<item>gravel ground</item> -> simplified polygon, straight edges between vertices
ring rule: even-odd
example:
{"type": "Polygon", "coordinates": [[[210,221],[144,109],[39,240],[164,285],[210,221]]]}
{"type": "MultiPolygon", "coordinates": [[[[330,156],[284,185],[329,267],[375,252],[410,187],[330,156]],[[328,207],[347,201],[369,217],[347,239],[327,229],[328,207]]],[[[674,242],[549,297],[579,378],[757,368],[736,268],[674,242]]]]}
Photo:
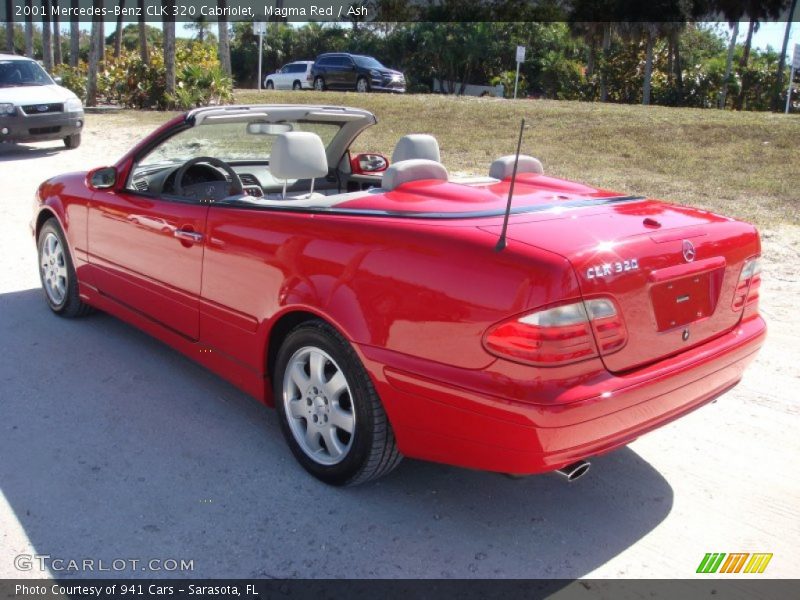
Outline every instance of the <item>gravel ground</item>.
{"type": "MultiPolygon", "coordinates": [[[[35,248],[27,228],[34,189],[46,176],[112,162],[151,126],[103,127],[107,116],[90,116],[82,147],[65,152],[59,143],[0,147],[0,180],[5,190],[0,207],[0,337],[5,345],[0,375],[0,577],[91,576],[103,573],[15,569],[14,556],[39,553],[62,559],[194,560],[194,577],[598,577],[691,578],[705,552],[774,552],[764,577],[798,578],[800,480],[797,476],[800,421],[796,394],[800,377],[800,321],[795,314],[799,288],[800,232],[787,226],[763,232],[765,267],[762,307],[771,328],[768,342],[740,385],[717,402],[594,462],[591,473],[573,486],[549,475],[519,480],[409,460],[387,479],[354,489],[332,489],[314,481],[297,466],[282,441],[274,413],[148,336],[102,313],[73,322],[51,316],[42,299],[36,271],[35,248]]],[[[178,573],[142,571],[140,567],[111,575],[170,576],[178,573]]]]}

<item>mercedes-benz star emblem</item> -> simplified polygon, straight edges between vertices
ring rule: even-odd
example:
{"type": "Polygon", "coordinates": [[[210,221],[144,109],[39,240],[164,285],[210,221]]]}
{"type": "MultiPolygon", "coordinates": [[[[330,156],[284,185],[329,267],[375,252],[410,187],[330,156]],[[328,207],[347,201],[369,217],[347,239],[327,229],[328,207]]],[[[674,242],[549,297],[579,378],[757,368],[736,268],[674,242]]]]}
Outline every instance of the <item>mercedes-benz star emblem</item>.
{"type": "Polygon", "coordinates": [[[694,246],[691,241],[687,240],[683,240],[682,245],[682,251],[683,257],[686,262],[692,262],[696,255],[696,251],[694,246]]]}

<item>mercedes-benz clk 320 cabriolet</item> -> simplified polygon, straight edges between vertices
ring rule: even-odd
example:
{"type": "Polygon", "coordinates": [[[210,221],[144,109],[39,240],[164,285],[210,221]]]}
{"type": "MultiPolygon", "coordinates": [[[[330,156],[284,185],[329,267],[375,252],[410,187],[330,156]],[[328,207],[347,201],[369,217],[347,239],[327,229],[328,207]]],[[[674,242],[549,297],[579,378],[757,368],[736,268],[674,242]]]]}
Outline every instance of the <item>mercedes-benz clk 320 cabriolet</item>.
{"type": "Polygon", "coordinates": [[[403,456],[516,475],[558,471],[573,479],[586,472],[588,458],[606,453],[713,400],[736,385],[765,338],[765,324],[758,312],[760,240],[754,226],[705,211],[623,194],[546,176],[538,159],[524,155],[504,156],[485,166],[489,175],[460,180],[448,177],[435,138],[417,133],[399,139],[390,163],[380,154],[349,154],[354,139],[377,120],[366,110],[339,107],[270,105],[203,108],[178,116],[144,139],[113,166],[55,177],[39,186],[31,225],[37,244],[44,297],[54,313],[73,318],[97,308],[138,326],[277,409],[284,436],[297,460],[312,474],[330,484],[357,484],[389,473],[403,456]]]}

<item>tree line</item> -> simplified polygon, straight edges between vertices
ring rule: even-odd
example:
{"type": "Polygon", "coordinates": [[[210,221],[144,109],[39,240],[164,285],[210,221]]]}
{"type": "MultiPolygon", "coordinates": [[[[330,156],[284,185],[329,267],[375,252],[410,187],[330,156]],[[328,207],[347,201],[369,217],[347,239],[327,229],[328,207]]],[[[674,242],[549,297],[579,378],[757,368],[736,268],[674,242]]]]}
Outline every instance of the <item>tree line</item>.
{"type": "MultiPolygon", "coordinates": [[[[763,22],[795,14],[798,0],[652,0],[644,7],[633,8],[624,0],[572,0],[569,10],[559,14],[547,13],[545,22],[438,22],[422,19],[416,22],[353,23],[308,23],[299,28],[279,22],[269,23],[262,55],[265,73],[292,60],[311,60],[326,51],[348,51],[372,55],[388,65],[405,71],[410,92],[462,93],[466,83],[502,84],[510,95],[513,88],[515,46],[526,45],[527,59],[521,68],[520,93],[524,96],[595,101],[761,110],[778,110],[785,100],[787,44],[792,19],[788,17],[781,51],[752,48],[753,36],[763,22]],[[741,21],[747,23],[744,43],[737,43],[741,21]],[[703,23],[712,14],[722,25],[703,23]],[[619,20],[599,21],[599,16],[619,20]]],[[[64,62],[75,68],[85,64],[86,79],[85,101],[90,105],[98,101],[98,74],[125,51],[137,53],[139,62],[148,65],[155,50],[163,57],[165,97],[174,98],[181,90],[176,71],[176,22],[166,17],[160,31],[143,20],[125,26],[120,17],[110,33],[102,19],[93,20],[88,34],[70,21],[68,33],[50,13],[49,7],[68,0],[38,0],[46,10],[38,25],[29,16],[22,25],[6,24],[7,45],[41,60],[49,72],[64,62]]],[[[255,87],[259,47],[250,22],[230,23],[223,17],[215,23],[200,19],[188,24],[197,43],[215,50],[221,71],[240,87],[255,87]]],[[[433,17],[455,19],[466,7],[460,0],[450,0],[437,6],[433,17]]],[[[143,0],[117,0],[122,7],[127,2],[143,7],[143,0]]],[[[175,0],[161,0],[169,15],[175,0]]],[[[228,0],[216,0],[222,15],[228,0]]],[[[98,9],[104,0],[92,0],[98,9]]],[[[523,14],[532,20],[539,13],[523,14]]]]}

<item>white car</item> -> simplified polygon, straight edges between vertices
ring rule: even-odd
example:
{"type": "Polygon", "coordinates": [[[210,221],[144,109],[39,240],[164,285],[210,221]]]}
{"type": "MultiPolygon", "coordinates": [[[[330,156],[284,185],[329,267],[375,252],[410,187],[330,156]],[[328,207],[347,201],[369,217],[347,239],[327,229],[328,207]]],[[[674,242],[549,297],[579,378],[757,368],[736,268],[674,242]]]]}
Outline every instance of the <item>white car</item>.
{"type": "Polygon", "coordinates": [[[37,62],[25,57],[9,54],[0,54],[0,142],[30,142],[62,140],[67,148],[76,148],[80,144],[84,118],[82,102],[74,93],[58,84],[59,79],[53,80],[37,62]]]}
{"type": "Polygon", "coordinates": [[[285,65],[276,72],[266,76],[264,80],[264,88],[269,90],[274,89],[291,89],[296,90],[313,88],[313,81],[311,77],[311,68],[314,61],[295,61],[285,65]]]}

